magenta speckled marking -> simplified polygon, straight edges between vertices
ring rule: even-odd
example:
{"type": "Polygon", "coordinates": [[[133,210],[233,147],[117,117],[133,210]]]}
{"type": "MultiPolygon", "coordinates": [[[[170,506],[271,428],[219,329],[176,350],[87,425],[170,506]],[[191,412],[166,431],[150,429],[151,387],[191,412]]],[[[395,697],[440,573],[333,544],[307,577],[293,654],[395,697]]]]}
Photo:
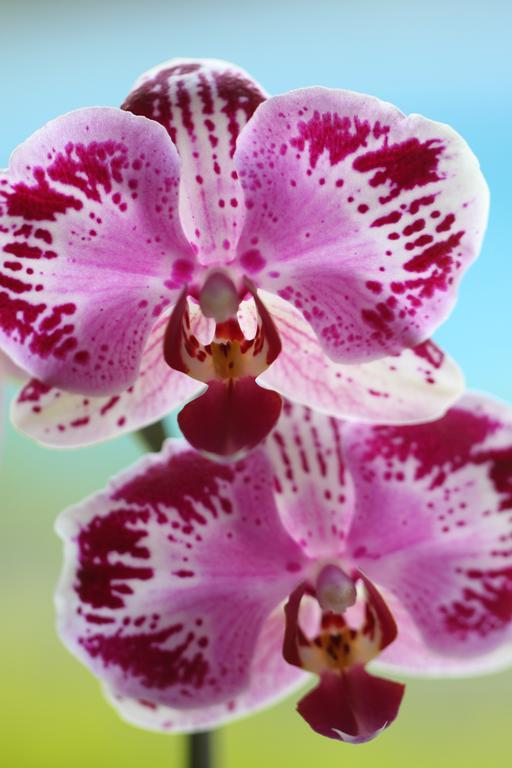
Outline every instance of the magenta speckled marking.
{"type": "Polygon", "coordinates": [[[33,378],[29,383],[24,386],[19,395],[19,402],[23,403],[27,402],[34,403],[38,403],[44,396],[50,392],[51,387],[44,383],[33,378]]]}
{"type": "MultiPolygon", "coordinates": [[[[19,352],[27,371],[61,388],[102,396],[124,388],[135,378],[145,342],[156,317],[169,303],[185,274],[191,275],[193,268],[183,269],[190,251],[177,217],[178,158],[166,135],[156,126],[115,109],[80,110],[52,121],[19,149],[8,175],[0,176],[0,249],[11,258],[0,263],[0,328],[12,353],[19,352]],[[102,348],[106,336],[113,341],[108,352],[102,348]]],[[[83,413],[72,419],[83,425],[83,413]]]]}
{"type": "MultiPolygon", "coordinates": [[[[430,489],[438,487],[446,481],[449,472],[454,472],[469,464],[478,464],[497,461],[504,456],[509,456],[512,463],[512,449],[492,451],[478,452],[477,446],[482,443],[499,428],[499,423],[482,414],[473,414],[461,409],[452,408],[437,425],[434,431],[429,424],[401,427],[375,427],[365,443],[365,454],[368,459],[379,456],[387,460],[399,460],[404,463],[411,456],[416,463],[415,480],[431,477],[430,489]]],[[[506,494],[508,500],[512,505],[512,488],[502,481],[494,482],[496,491],[506,494]]]]}
{"type": "MultiPolygon", "coordinates": [[[[512,536],[512,426],[509,409],[479,396],[466,396],[445,417],[428,425],[404,427],[361,427],[349,430],[347,446],[350,468],[356,484],[361,513],[351,533],[355,556],[365,557],[365,570],[373,579],[379,570],[381,585],[392,592],[410,613],[426,646],[455,658],[456,648],[469,663],[470,656],[494,651],[501,642],[507,642],[512,620],[512,565],[510,543],[512,536]]],[[[417,662],[420,669],[422,651],[418,648],[417,662]]]]}
{"type": "Polygon", "coordinates": [[[4,197],[8,216],[18,217],[26,221],[55,221],[57,214],[64,214],[68,209],[81,210],[84,204],[73,196],[63,194],[51,188],[43,168],[38,167],[33,170],[33,176],[36,183],[30,186],[22,182],[14,184],[10,192],[0,190],[0,205],[4,197]]]}
{"type": "Polygon", "coordinates": [[[260,251],[257,249],[249,249],[240,256],[240,262],[244,270],[250,274],[254,274],[259,272],[266,266],[266,262],[260,251]]]}
{"type": "Polygon", "coordinates": [[[170,457],[167,465],[150,467],[144,474],[128,482],[116,491],[113,498],[143,507],[149,507],[156,513],[162,505],[175,509],[188,533],[192,532],[193,526],[206,524],[207,520],[203,512],[199,512],[199,505],[213,516],[217,518],[217,509],[213,502],[213,498],[220,498],[222,508],[225,514],[230,514],[233,510],[228,498],[218,497],[220,481],[230,482],[233,478],[233,471],[231,466],[212,463],[199,455],[191,452],[170,457]]]}
{"type": "Polygon", "coordinates": [[[50,179],[80,190],[87,199],[97,202],[101,201],[102,195],[111,193],[114,183],[121,184],[124,178],[124,174],[129,166],[128,157],[128,148],[123,142],[112,141],[92,142],[88,144],[68,142],[65,147],[64,152],[58,152],[52,162],[47,169],[47,173],[50,179]]]}
{"type": "Polygon", "coordinates": [[[399,222],[403,215],[398,211],[394,211],[376,219],[371,223],[370,227],[381,227],[389,224],[393,224],[399,222]]]}
{"type": "Polygon", "coordinates": [[[257,106],[264,100],[264,96],[255,84],[235,70],[219,70],[211,71],[199,64],[190,64],[164,68],[136,88],[123,103],[122,108],[135,114],[151,118],[161,123],[168,131],[172,140],[180,146],[178,135],[179,127],[175,117],[179,113],[181,122],[189,138],[197,139],[194,101],[196,92],[201,106],[199,114],[209,116],[207,121],[201,120],[210,135],[220,128],[218,114],[224,114],[230,139],[230,156],[234,153],[237,137],[242,127],[252,115],[257,106]]]}
{"type": "Polygon", "coordinates": [[[168,689],[175,686],[187,686],[191,688],[201,688],[206,684],[212,685],[212,680],[207,678],[209,666],[201,651],[201,645],[195,633],[189,631],[186,635],[182,635],[183,625],[176,624],[153,632],[130,633],[124,636],[120,634],[111,636],[98,634],[82,638],[81,643],[89,655],[93,658],[99,657],[105,665],[116,665],[128,675],[137,679],[148,689],[168,689]],[[176,635],[175,644],[169,649],[169,640],[176,635]]]}
{"type": "Polygon", "coordinates": [[[440,268],[445,275],[449,275],[455,265],[452,256],[453,251],[460,243],[465,232],[461,231],[448,237],[446,240],[439,241],[430,246],[404,264],[404,269],[409,272],[425,272],[434,266],[440,268]]]}
{"type": "Polygon", "coordinates": [[[355,117],[342,116],[328,112],[321,114],[317,110],[308,121],[301,121],[297,122],[298,135],[290,137],[290,145],[302,153],[308,145],[310,167],[315,168],[319,158],[326,150],[329,154],[329,159],[331,166],[339,163],[362,147],[364,147],[372,131],[369,122],[355,117]]]}
{"type": "Polygon", "coordinates": [[[236,146],[236,141],[241,129],[251,117],[255,110],[264,99],[262,92],[253,82],[237,73],[227,71],[213,73],[218,96],[223,103],[221,110],[227,117],[230,140],[230,154],[233,158],[236,146]]]}
{"type": "MultiPolygon", "coordinates": [[[[19,224],[19,219],[27,221],[55,221],[57,216],[65,214],[69,209],[77,211],[82,210],[83,202],[71,195],[65,195],[52,188],[50,181],[64,184],[68,187],[74,187],[89,199],[97,202],[101,200],[99,188],[108,194],[112,188],[112,181],[122,182],[122,170],[126,165],[126,147],[118,142],[109,141],[105,142],[92,142],[88,145],[67,143],[64,152],[55,152],[47,168],[37,167],[31,172],[35,183],[31,186],[23,182],[13,184],[10,191],[0,190],[0,214],[4,202],[7,214],[14,218],[13,237],[31,237],[51,243],[52,237],[50,232],[38,227],[32,236],[32,227],[19,224]]],[[[30,353],[47,360],[50,356],[63,360],[77,347],[78,341],[72,334],[76,328],[66,320],[77,312],[76,304],[71,303],[55,306],[43,317],[47,309],[45,304],[36,305],[3,292],[0,313],[0,325],[9,336],[16,335],[23,344],[29,339],[30,353]]],[[[58,255],[55,251],[42,249],[39,245],[24,241],[14,240],[3,245],[3,251],[21,260],[56,259],[58,255]]],[[[40,290],[40,286],[0,274],[0,285],[12,294],[22,294],[40,290]]]]}
{"type": "Polygon", "coordinates": [[[147,534],[146,528],[149,518],[148,511],[113,510],[105,517],[95,517],[80,533],[77,540],[79,564],[75,589],[81,601],[97,609],[102,608],[118,609],[125,605],[123,595],[132,593],[132,588],[127,582],[134,580],[147,580],[152,578],[153,570],[143,563],[149,558],[149,550],[141,543],[147,534]],[[128,565],[115,560],[118,554],[127,555],[136,560],[143,561],[138,565],[128,565]]]}
{"type": "Polygon", "coordinates": [[[321,415],[307,408],[285,401],[280,421],[267,442],[267,446],[272,462],[275,492],[290,504],[290,511],[283,510],[287,528],[306,553],[310,556],[318,551],[325,551],[328,546],[334,547],[345,538],[350,519],[352,498],[350,482],[347,478],[343,454],[340,422],[321,415]]]}
{"type": "Polygon", "coordinates": [[[448,606],[441,606],[440,609],[443,616],[446,628],[453,634],[464,637],[476,633],[483,637],[493,632],[507,627],[512,620],[512,566],[502,568],[498,567],[485,570],[470,568],[463,570],[468,582],[469,586],[464,587],[460,600],[455,600],[448,606]]]}
{"type": "Polygon", "coordinates": [[[397,197],[403,192],[441,180],[437,170],[444,147],[443,142],[437,139],[430,139],[421,143],[418,138],[411,138],[402,142],[386,145],[380,149],[360,155],[354,160],[353,168],[360,173],[376,172],[369,180],[370,187],[379,187],[387,183],[390,188],[389,194],[381,196],[380,200],[383,204],[397,197]]]}
{"type": "Polygon", "coordinates": [[[412,350],[415,355],[428,362],[435,370],[439,370],[441,368],[446,357],[443,351],[432,341],[429,340],[419,345],[418,345],[412,350]]]}

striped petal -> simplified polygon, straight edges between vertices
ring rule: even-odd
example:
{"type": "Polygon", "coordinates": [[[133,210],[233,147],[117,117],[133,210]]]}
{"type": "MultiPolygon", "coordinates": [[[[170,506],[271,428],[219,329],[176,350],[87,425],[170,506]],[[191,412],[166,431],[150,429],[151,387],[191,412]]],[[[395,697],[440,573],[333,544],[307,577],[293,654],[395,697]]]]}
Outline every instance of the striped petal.
{"type": "Polygon", "coordinates": [[[344,550],[346,537],[351,521],[354,503],[353,488],[350,476],[347,472],[342,442],[342,423],[334,419],[307,408],[285,401],[280,421],[265,443],[265,449],[271,462],[274,478],[275,498],[285,527],[307,556],[313,558],[334,557],[344,550]]]}
{"type": "Polygon", "coordinates": [[[184,228],[202,264],[229,262],[233,259],[245,215],[242,192],[233,159],[237,138],[241,130],[265,96],[260,86],[243,70],[226,62],[215,60],[172,59],[148,71],[138,79],[123,105],[125,110],[156,120],[166,128],[178,150],[182,167],[180,212],[184,228]]]}

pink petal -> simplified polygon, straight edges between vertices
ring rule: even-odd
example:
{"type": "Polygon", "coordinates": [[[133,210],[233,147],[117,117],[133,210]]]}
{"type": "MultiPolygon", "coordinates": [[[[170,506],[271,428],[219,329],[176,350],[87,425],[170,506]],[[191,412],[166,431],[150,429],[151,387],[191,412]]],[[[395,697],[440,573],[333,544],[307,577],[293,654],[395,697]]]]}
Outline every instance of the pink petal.
{"type": "Polygon", "coordinates": [[[175,731],[184,732],[214,728],[273,705],[286,696],[298,690],[310,676],[286,663],[282,657],[281,650],[284,626],[282,609],[278,609],[266,620],[258,637],[250,669],[250,678],[248,686],[245,690],[225,703],[194,709],[177,709],[128,698],[107,690],[107,694],[124,719],[143,728],[160,731],[175,731]]]}
{"type": "Polygon", "coordinates": [[[142,358],[138,376],[134,384],[116,395],[104,397],[86,397],[50,387],[37,380],[30,381],[22,390],[12,405],[11,413],[14,424],[31,437],[46,445],[58,447],[76,447],[94,443],[134,431],[166,416],[188,399],[196,395],[202,387],[200,383],[181,373],[171,370],[164,361],[162,353],[163,338],[168,318],[168,313],[158,319],[148,339],[142,358]]]}
{"type": "Polygon", "coordinates": [[[235,458],[242,455],[256,446],[271,432],[281,413],[282,399],[277,393],[259,386],[252,377],[246,377],[224,381],[210,381],[207,390],[188,403],[178,415],[178,425],[189,443],[197,450],[215,456],[235,458]]]}
{"type": "Polygon", "coordinates": [[[345,538],[350,525],[353,507],[353,486],[346,470],[343,452],[340,422],[314,411],[285,401],[280,421],[265,443],[265,448],[273,469],[274,477],[275,497],[283,523],[289,533],[310,558],[331,557],[343,550],[345,538]]]}
{"type": "Polygon", "coordinates": [[[66,562],[57,597],[60,633],[66,645],[120,696],[177,708],[196,709],[227,702],[247,688],[256,644],[266,620],[300,577],[305,560],[282,526],[272,498],[270,469],[264,454],[256,451],[248,461],[232,465],[213,463],[187,448],[182,441],[169,441],[160,455],[148,455],[110,484],[109,488],[62,514],[57,528],[66,545],[66,562]]]}
{"type": "Polygon", "coordinates": [[[393,722],[397,715],[404,692],[404,686],[393,681],[375,677],[367,673],[363,667],[356,666],[340,675],[327,673],[322,676],[319,685],[303,698],[296,708],[312,729],[324,736],[352,743],[363,743],[374,738],[393,722]]]}
{"type": "Polygon", "coordinates": [[[0,343],[14,361],[51,386],[94,395],[113,394],[134,382],[144,347],[156,319],[194,270],[192,251],[183,236],[177,210],[179,163],[177,152],[163,129],[153,122],[110,108],[81,109],[52,121],[20,146],[12,156],[9,171],[0,175],[0,246],[4,259],[0,271],[0,343]]]}
{"type": "MultiPolygon", "coordinates": [[[[282,342],[282,351],[273,365],[258,378],[261,383],[288,398],[341,418],[356,420],[391,423],[411,423],[429,420],[442,416],[448,407],[462,394],[463,378],[458,366],[430,340],[411,350],[406,350],[396,357],[390,357],[368,363],[347,365],[333,362],[322,349],[311,327],[290,303],[270,294],[261,292],[263,301],[269,310],[276,325],[282,342]]],[[[242,302],[241,311],[247,316],[251,311],[250,302],[242,302]]]]}
{"type": "Polygon", "coordinates": [[[357,505],[347,545],[353,558],[369,577],[394,595],[415,622],[424,643],[434,651],[463,658],[493,652],[502,644],[512,639],[512,497],[512,414],[509,408],[482,396],[465,396],[443,419],[429,424],[405,427],[346,425],[344,433],[348,465],[355,482],[357,505]]]}
{"type": "Polygon", "coordinates": [[[482,655],[472,656],[455,655],[437,652],[426,642],[413,617],[393,595],[386,593],[385,600],[399,628],[397,639],[372,663],[371,668],[377,672],[408,674],[415,677],[433,677],[454,678],[486,674],[501,671],[512,666],[512,643],[506,643],[482,655]]]}
{"type": "Polygon", "coordinates": [[[398,353],[427,339],[452,310],[461,274],[478,254],[487,219],[488,191],[475,157],[461,138],[449,127],[414,115],[406,117],[394,107],[369,96],[314,87],[271,98],[261,105],[238,140],[236,158],[248,209],[238,249],[239,262],[259,287],[272,291],[294,304],[311,324],[327,354],[339,362],[363,362],[398,353]]]}
{"type": "Polygon", "coordinates": [[[197,249],[200,262],[204,264],[232,261],[244,218],[243,195],[233,159],[238,134],[265,97],[263,90],[245,71],[226,62],[214,60],[173,59],[148,71],[139,78],[123,105],[124,109],[157,121],[167,129],[179,152],[182,168],[180,212],[187,236],[197,249]]]}

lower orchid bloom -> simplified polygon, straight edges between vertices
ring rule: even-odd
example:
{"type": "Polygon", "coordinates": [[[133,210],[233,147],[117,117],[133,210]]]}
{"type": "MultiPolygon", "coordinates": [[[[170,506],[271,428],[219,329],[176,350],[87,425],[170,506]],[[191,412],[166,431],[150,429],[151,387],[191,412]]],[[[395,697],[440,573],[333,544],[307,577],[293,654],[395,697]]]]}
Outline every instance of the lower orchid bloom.
{"type": "Polygon", "coordinates": [[[458,371],[427,339],[451,311],[462,274],[478,253],[487,219],[488,192],[477,161],[463,140],[449,127],[414,115],[407,117],[391,105],[368,96],[341,90],[307,88],[271,98],[241,69],[219,61],[172,60],[141,76],[121,108],[80,109],[50,122],[14,151],[8,171],[0,173],[0,345],[36,378],[23,392],[14,410],[15,423],[48,445],[82,445],[151,423],[191,398],[179,417],[183,433],[196,448],[216,455],[235,456],[259,443],[277,422],[283,396],[338,416],[392,422],[419,421],[439,417],[461,392],[458,371]]]}
{"type": "Polygon", "coordinates": [[[342,422],[287,403],[278,426],[262,445],[243,460],[230,464],[215,463],[191,450],[183,440],[169,440],[160,455],[149,455],[112,481],[107,489],[61,514],[57,530],[65,542],[65,565],[57,596],[59,631],[64,642],[105,684],[109,697],[127,720],[153,730],[183,731],[207,729],[260,709],[301,686],[310,672],[318,676],[317,686],[299,702],[298,711],[316,732],[342,741],[363,742],[376,736],[397,717],[404,686],[366,671],[372,661],[382,670],[453,676],[493,670],[512,663],[512,411],[486,398],[466,395],[442,420],[421,426],[376,426],[342,422]]]}

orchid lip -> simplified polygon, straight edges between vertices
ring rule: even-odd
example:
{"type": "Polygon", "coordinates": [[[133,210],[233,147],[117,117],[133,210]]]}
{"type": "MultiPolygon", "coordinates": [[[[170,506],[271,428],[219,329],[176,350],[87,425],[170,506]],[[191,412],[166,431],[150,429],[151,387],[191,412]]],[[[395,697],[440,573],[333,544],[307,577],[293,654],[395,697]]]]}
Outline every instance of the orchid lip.
{"type": "Polygon", "coordinates": [[[395,639],[397,632],[396,624],[391,612],[376,587],[359,572],[355,572],[353,579],[337,566],[330,564],[321,569],[314,588],[309,582],[303,582],[292,592],[285,608],[286,626],[283,654],[286,661],[318,675],[328,672],[340,674],[352,667],[369,663],[388,645],[395,639]],[[316,599],[322,611],[319,632],[313,637],[308,637],[302,630],[300,624],[301,601],[307,595],[316,599]],[[364,609],[363,614],[357,621],[357,626],[353,626],[352,616],[344,616],[347,609],[357,603],[364,609]]]}

